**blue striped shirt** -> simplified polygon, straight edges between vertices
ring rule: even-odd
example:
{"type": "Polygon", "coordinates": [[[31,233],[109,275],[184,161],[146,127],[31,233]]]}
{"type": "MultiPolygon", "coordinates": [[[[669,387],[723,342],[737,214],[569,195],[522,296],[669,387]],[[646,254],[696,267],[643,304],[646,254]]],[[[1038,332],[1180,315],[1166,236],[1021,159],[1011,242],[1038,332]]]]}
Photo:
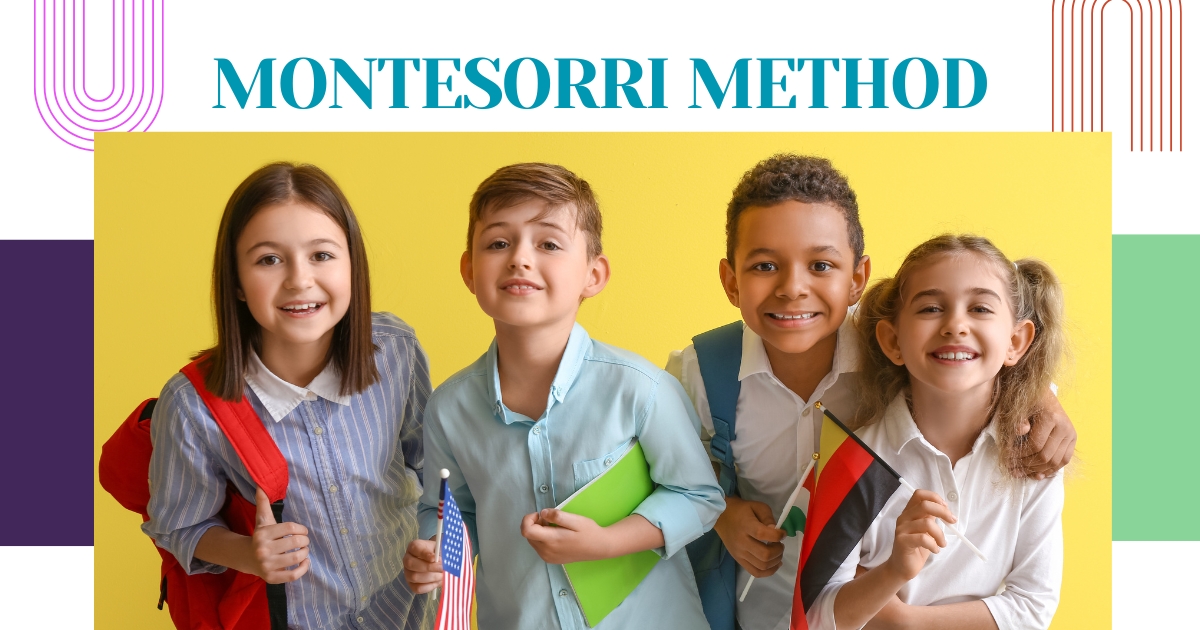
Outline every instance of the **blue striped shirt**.
{"type": "MultiPolygon", "coordinates": [[[[575,324],[553,383],[543,415],[535,420],[506,408],[500,388],[495,342],[480,359],[441,385],[430,399],[426,415],[425,440],[429,469],[449,469],[449,487],[467,523],[478,553],[477,596],[479,620],[489,628],[586,630],[587,626],[562,566],[545,563],[520,533],[520,521],[527,514],[555,506],[610,467],[635,437],[641,442],[657,488],[635,511],[661,530],[666,546],[655,551],[663,558],[627,599],[599,624],[600,628],[654,628],[664,630],[707,628],[691,567],[683,546],[712,527],[725,504],[699,436],[700,422],[678,380],[635,354],[591,340],[583,328],[575,324]]],[[[428,538],[436,530],[438,486],[430,483],[420,501],[421,537],[428,538]]]]}
{"type": "MultiPolygon", "coordinates": [[[[417,534],[416,505],[422,489],[422,417],[431,389],[427,360],[411,328],[392,314],[374,314],[373,331],[380,381],[350,398],[308,396],[276,422],[254,389],[246,386],[245,394],[289,464],[289,482],[283,518],[309,528],[311,571],[287,586],[289,628],[366,629],[420,628],[430,598],[411,594],[402,576],[402,559],[406,546],[417,534]]],[[[218,515],[230,480],[246,500],[254,502],[255,484],[188,379],[179,373],[166,384],[153,414],[150,519],[142,528],[161,547],[170,551],[189,572],[222,572],[225,568],[193,558],[196,544],[207,529],[223,524],[218,515]]]]}

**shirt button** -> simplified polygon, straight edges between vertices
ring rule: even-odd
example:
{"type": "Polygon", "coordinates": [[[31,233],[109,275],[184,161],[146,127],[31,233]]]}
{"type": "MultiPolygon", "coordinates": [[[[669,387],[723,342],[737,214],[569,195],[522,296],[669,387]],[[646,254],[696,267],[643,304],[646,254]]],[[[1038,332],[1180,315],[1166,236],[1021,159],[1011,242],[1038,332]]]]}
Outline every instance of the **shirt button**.
{"type": "Polygon", "coordinates": [[[350,567],[352,568],[356,568],[358,565],[359,564],[355,561],[353,561],[350,563],[350,567]]]}
{"type": "Polygon", "coordinates": [[[329,487],[330,492],[335,493],[338,491],[338,487],[335,485],[331,484],[329,487]]]}
{"type": "Polygon", "coordinates": [[[324,430],[320,427],[316,427],[313,432],[317,435],[322,435],[324,430]]]}
{"type": "Polygon", "coordinates": [[[544,484],[540,486],[539,490],[542,494],[548,492],[548,485],[544,484]]]}
{"type": "Polygon", "coordinates": [[[356,620],[358,623],[362,623],[364,622],[364,618],[360,616],[356,618],[356,620]]]}
{"type": "Polygon", "coordinates": [[[805,408],[802,415],[807,416],[809,416],[811,412],[811,408],[805,408]]]}
{"type": "Polygon", "coordinates": [[[541,431],[541,429],[539,426],[535,426],[531,432],[535,435],[539,435],[541,431]]]}
{"type": "Polygon", "coordinates": [[[609,457],[604,460],[603,464],[607,467],[612,465],[613,461],[614,460],[610,457],[609,457]]]}
{"type": "Polygon", "coordinates": [[[362,602],[366,602],[368,599],[368,597],[366,596],[362,596],[361,599],[362,602]]]}
{"type": "Polygon", "coordinates": [[[954,491],[952,491],[948,493],[947,498],[948,500],[953,502],[958,500],[958,493],[954,491]]]}
{"type": "Polygon", "coordinates": [[[565,597],[567,594],[567,590],[565,589],[561,589],[559,592],[559,596],[561,596],[565,597]]]}
{"type": "Polygon", "coordinates": [[[346,535],[348,533],[348,529],[346,527],[342,527],[341,529],[340,527],[340,532],[342,535],[346,535]]]}

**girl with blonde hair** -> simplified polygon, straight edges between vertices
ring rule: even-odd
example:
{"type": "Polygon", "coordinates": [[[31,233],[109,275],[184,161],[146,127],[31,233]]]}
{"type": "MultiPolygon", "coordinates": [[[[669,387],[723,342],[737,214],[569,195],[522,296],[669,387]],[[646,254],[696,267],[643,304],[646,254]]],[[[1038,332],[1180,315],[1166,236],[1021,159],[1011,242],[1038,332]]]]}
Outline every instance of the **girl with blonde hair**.
{"type": "Polygon", "coordinates": [[[1062,290],[1051,268],[1037,259],[1011,261],[985,237],[943,234],[920,245],[907,256],[894,277],[876,283],[863,297],[855,321],[867,355],[862,376],[861,438],[918,490],[910,496],[902,489],[893,496],[808,611],[809,625],[815,628],[900,627],[1047,628],[1057,606],[1062,572],[1063,475],[1037,479],[1021,466],[1022,421],[1034,417],[1065,351],[1062,290]],[[944,532],[937,519],[951,523],[987,557],[983,561],[961,540],[944,532]]]}

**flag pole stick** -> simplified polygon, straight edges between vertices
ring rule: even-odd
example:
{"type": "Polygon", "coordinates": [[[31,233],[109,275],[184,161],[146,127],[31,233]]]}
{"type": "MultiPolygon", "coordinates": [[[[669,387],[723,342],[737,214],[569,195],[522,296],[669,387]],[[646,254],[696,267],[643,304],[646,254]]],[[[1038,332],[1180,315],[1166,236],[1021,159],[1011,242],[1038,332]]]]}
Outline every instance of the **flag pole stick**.
{"type": "MultiPolygon", "coordinates": [[[[947,530],[952,534],[956,536],[982,561],[986,563],[987,560],[984,554],[964,536],[961,534],[953,524],[943,521],[947,530]]],[[[915,493],[917,489],[913,486],[905,479],[901,476],[900,482],[911,491],[915,493]]]]}
{"type": "MultiPolygon", "coordinates": [[[[448,482],[449,473],[448,469],[440,469],[440,475],[441,479],[440,484],[437,525],[435,539],[437,543],[436,549],[435,562],[440,562],[442,558],[442,548],[443,518],[445,498],[448,482]]],[[[435,587],[434,591],[435,595],[439,587],[435,587]]]]}
{"type": "MultiPolygon", "coordinates": [[[[798,497],[800,491],[819,458],[819,453],[814,453],[812,458],[802,474],[798,485],[789,498],[779,517],[776,525],[776,529],[780,529],[794,505],[798,497]]],[[[739,602],[743,602],[755,578],[752,574],[747,582],[738,600],[739,602]]]]}

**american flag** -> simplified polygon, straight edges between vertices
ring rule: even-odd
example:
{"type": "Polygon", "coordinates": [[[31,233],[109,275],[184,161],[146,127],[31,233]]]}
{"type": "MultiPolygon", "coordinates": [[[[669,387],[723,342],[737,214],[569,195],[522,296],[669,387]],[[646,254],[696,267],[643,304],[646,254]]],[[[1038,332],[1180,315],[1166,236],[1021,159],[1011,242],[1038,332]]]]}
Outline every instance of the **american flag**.
{"type": "Polygon", "coordinates": [[[471,630],[471,610],[474,598],[475,583],[472,564],[473,556],[470,540],[460,512],[450,492],[444,491],[444,520],[440,544],[444,571],[441,595],[435,629],[440,630],[471,630]]]}

